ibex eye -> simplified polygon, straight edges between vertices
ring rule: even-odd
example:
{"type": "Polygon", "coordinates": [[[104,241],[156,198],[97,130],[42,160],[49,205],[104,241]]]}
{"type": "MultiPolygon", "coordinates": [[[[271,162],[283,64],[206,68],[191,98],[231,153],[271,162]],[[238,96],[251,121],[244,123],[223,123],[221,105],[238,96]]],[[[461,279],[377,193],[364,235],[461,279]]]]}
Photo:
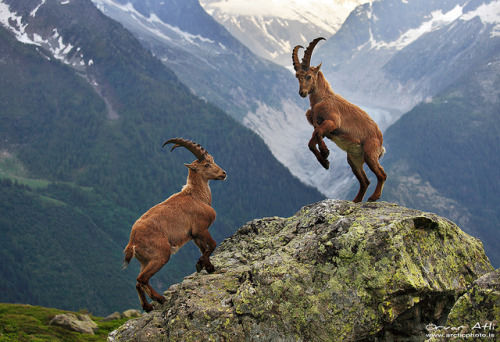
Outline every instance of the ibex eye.
{"type": "Polygon", "coordinates": [[[311,75],[307,75],[306,79],[309,80],[311,79],[311,75]]]}
{"type": "Polygon", "coordinates": [[[211,165],[207,163],[206,165],[205,163],[205,167],[209,167],[211,165]]]}

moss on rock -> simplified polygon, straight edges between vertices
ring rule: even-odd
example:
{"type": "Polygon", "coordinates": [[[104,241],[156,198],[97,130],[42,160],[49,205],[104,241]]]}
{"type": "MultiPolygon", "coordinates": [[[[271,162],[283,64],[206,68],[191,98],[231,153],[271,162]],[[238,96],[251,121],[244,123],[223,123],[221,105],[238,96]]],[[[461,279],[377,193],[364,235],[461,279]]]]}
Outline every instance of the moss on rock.
{"type": "Polygon", "coordinates": [[[291,218],[267,218],[251,221],[242,227],[231,237],[222,242],[211,259],[218,271],[213,274],[200,273],[186,277],[182,283],[172,286],[165,294],[167,302],[156,310],[110,334],[110,341],[138,341],[147,336],[150,341],[193,341],[202,340],[223,341],[322,341],[387,340],[398,337],[423,341],[425,334],[425,326],[431,322],[442,322],[457,298],[466,291],[468,285],[482,275],[493,270],[480,241],[466,234],[450,221],[432,214],[409,209],[388,203],[356,203],[334,200],[326,200],[303,208],[291,218]]]}

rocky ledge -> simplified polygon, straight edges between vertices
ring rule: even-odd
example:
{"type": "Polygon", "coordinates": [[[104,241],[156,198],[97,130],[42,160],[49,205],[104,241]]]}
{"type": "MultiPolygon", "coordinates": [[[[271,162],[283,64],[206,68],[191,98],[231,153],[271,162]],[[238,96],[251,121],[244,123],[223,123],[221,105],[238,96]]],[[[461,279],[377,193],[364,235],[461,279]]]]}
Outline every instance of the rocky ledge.
{"type": "Polygon", "coordinates": [[[453,223],[445,218],[387,203],[357,203],[335,200],[327,200],[304,207],[291,218],[265,218],[249,222],[220,244],[211,260],[218,270],[212,274],[204,272],[186,277],[182,283],[171,286],[165,293],[166,303],[155,307],[155,311],[130,321],[109,335],[108,341],[387,341],[402,339],[406,341],[424,341],[429,326],[445,326],[449,312],[457,300],[476,279],[493,270],[480,241],[466,234],[453,223]]]}

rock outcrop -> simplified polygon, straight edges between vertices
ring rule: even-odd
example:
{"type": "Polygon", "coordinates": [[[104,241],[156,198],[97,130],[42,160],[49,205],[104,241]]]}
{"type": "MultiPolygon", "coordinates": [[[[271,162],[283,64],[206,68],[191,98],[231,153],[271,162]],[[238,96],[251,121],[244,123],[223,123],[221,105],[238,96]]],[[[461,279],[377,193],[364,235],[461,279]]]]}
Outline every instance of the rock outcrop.
{"type": "Polygon", "coordinates": [[[221,243],[211,259],[217,270],[213,275],[203,272],[186,277],[182,283],[170,287],[165,293],[166,303],[162,305],[157,304],[154,311],[128,322],[108,336],[109,341],[387,341],[398,339],[424,341],[428,324],[444,325],[450,310],[457,300],[476,279],[493,270],[480,241],[466,234],[450,221],[441,217],[387,203],[357,203],[334,200],[326,200],[303,208],[295,216],[288,218],[266,218],[252,221],[243,226],[231,237],[221,243]]]}

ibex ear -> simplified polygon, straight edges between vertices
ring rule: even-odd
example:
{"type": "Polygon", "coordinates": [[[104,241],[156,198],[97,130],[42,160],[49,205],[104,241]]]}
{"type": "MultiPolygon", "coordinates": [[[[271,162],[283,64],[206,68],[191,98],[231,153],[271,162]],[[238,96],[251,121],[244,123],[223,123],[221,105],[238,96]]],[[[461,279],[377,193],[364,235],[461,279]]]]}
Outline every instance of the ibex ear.
{"type": "Polygon", "coordinates": [[[196,167],[192,164],[194,163],[190,164],[184,164],[184,166],[185,166],[189,169],[193,171],[197,171],[196,167]]]}
{"type": "Polygon", "coordinates": [[[316,65],[315,72],[317,73],[320,69],[322,65],[322,63],[320,63],[317,67],[316,65]]]}

